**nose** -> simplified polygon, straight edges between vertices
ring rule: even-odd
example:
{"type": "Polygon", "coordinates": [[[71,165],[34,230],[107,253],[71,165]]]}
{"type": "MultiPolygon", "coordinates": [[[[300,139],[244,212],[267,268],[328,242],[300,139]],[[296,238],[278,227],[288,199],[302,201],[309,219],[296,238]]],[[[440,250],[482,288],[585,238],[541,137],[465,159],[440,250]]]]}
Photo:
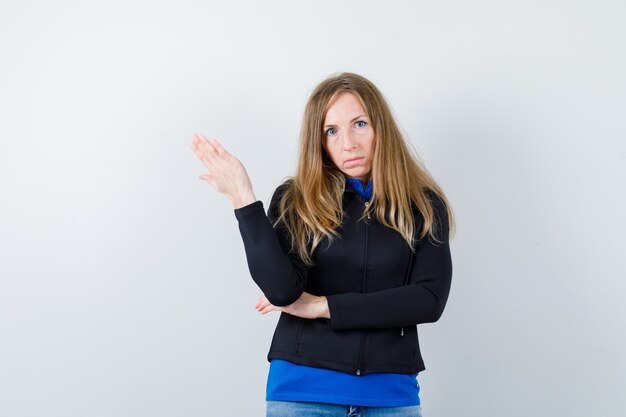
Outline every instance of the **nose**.
{"type": "Polygon", "coordinates": [[[353,149],[355,146],[353,141],[351,137],[351,134],[349,129],[348,129],[343,132],[343,149],[347,151],[353,149]]]}

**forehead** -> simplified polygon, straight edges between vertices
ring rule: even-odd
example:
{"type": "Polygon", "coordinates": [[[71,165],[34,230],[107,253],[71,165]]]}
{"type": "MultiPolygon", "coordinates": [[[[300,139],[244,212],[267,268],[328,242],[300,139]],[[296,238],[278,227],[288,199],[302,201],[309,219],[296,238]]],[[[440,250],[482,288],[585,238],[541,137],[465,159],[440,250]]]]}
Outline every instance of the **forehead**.
{"type": "Polygon", "coordinates": [[[357,96],[348,92],[341,93],[331,101],[325,115],[325,123],[333,123],[345,120],[350,120],[355,117],[361,115],[368,115],[357,96]]]}

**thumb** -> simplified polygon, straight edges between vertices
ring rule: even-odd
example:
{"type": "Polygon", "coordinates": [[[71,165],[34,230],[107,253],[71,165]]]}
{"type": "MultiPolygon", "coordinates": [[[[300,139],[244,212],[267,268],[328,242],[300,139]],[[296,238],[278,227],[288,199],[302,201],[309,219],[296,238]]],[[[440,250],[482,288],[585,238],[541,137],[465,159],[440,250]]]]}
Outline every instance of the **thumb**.
{"type": "Polygon", "coordinates": [[[198,178],[205,181],[210,184],[213,185],[213,176],[209,174],[203,174],[205,175],[200,175],[198,178]]]}

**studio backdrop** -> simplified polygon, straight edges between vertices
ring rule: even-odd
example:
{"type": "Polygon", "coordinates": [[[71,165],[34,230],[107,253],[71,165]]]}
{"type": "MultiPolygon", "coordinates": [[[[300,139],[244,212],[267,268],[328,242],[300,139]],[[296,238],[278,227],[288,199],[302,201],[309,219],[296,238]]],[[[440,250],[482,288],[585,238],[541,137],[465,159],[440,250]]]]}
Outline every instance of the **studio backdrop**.
{"type": "Polygon", "coordinates": [[[245,165],[258,198],[267,207],[274,188],[295,170],[302,110],[313,87],[324,78],[343,70],[368,77],[385,95],[410,144],[449,198],[458,226],[451,243],[453,266],[452,291],[440,321],[418,326],[426,370],[417,377],[425,417],[621,416],[625,407],[625,380],[626,204],[626,5],[619,1],[288,1],[71,1],[3,0],[0,4],[0,417],[264,416],[267,354],[278,313],[262,315],[253,308],[261,293],[250,277],[232,203],[197,177],[207,172],[188,146],[194,132],[216,139],[245,165]]]}

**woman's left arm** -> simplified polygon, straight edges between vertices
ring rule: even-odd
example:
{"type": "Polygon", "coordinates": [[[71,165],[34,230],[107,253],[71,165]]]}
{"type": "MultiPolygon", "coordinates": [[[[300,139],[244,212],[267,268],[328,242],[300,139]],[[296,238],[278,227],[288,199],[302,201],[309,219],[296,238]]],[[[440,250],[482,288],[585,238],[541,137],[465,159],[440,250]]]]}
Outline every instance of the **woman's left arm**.
{"type": "Polygon", "coordinates": [[[435,217],[435,234],[441,242],[436,244],[432,242],[430,236],[426,235],[417,249],[409,283],[408,285],[370,293],[346,293],[327,296],[330,315],[330,327],[335,330],[363,328],[394,328],[438,321],[442,314],[450,292],[452,273],[452,263],[449,242],[449,223],[447,210],[441,199],[435,198],[433,206],[435,217]]]}
{"type": "Polygon", "coordinates": [[[447,301],[451,285],[452,269],[451,257],[448,242],[437,247],[429,242],[423,244],[416,258],[410,284],[405,286],[369,293],[345,293],[326,296],[330,315],[330,325],[333,330],[340,330],[362,328],[389,328],[414,325],[422,323],[436,322],[441,316],[447,301]]]}

